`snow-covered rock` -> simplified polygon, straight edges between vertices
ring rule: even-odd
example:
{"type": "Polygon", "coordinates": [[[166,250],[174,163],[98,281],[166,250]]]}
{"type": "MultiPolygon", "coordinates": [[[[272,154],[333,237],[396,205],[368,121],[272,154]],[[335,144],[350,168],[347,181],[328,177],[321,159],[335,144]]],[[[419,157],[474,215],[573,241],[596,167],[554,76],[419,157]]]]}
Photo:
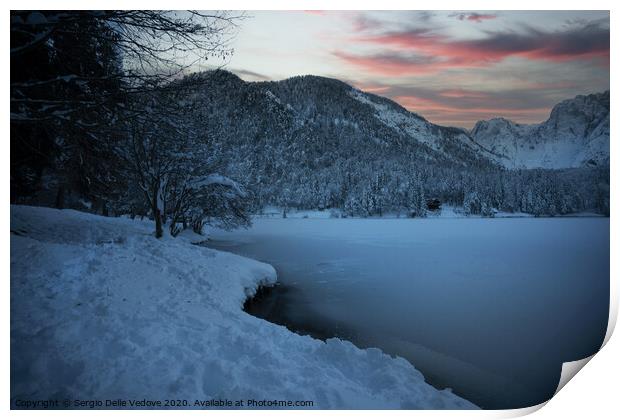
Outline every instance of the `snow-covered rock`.
{"type": "Polygon", "coordinates": [[[468,154],[484,159],[494,160],[494,156],[473,140],[465,130],[453,127],[445,127],[433,124],[421,116],[404,108],[390,100],[352,88],[349,94],[359,101],[372,107],[375,111],[375,117],[385,125],[413,141],[426,145],[431,149],[442,154],[445,158],[459,160],[468,154]]]}
{"type": "Polygon", "coordinates": [[[171,399],[188,400],[188,408],[205,408],[194,402],[220,399],[314,401],[314,408],[476,408],[448,390],[438,390],[424,382],[423,375],[404,359],[391,357],[376,349],[361,350],[349,342],[333,339],[326,342],[295,334],[285,328],[254,317],[242,311],[243,302],[261,285],[276,282],[276,271],[269,265],[231,254],[193,245],[188,237],[154,239],[150,223],[120,218],[105,218],[75,211],[21,206],[11,206],[11,403],[15,409],[17,400],[77,399],[86,400],[146,399],[163,401],[171,399]]]}
{"type": "Polygon", "coordinates": [[[540,124],[523,125],[501,118],[478,122],[471,132],[472,139],[493,153],[497,161],[508,168],[561,168],[578,167],[586,165],[605,165],[609,163],[609,112],[610,108],[609,91],[602,93],[578,96],[573,99],[563,101],[554,107],[548,120],[540,124]]]}

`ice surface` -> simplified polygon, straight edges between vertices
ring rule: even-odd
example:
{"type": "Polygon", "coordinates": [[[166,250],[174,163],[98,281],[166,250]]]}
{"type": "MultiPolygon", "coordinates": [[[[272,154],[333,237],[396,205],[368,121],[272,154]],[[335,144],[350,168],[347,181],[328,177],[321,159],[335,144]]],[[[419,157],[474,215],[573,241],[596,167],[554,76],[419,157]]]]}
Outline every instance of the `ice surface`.
{"type": "Polygon", "coordinates": [[[443,218],[421,219],[328,219],[268,218],[257,220],[250,231],[212,232],[212,245],[274,264],[287,291],[280,316],[302,330],[320,329],[349,338],[361,346],[377,346],[388,352],[406,357],[435,384],[452,387],[457,393],[484,407],[502,408],[532,405],[550,397],[557,386],[562,362],[582,358],[597,350],[605,334],[609,300],[609,218],[443,218]]]}

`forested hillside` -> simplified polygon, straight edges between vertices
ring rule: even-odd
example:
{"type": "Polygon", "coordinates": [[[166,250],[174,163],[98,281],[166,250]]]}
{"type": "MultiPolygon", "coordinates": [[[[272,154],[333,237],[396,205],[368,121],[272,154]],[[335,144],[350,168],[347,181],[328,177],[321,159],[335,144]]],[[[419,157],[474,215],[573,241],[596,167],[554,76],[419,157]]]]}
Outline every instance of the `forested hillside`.
{"type": "Polygon", "coordinates": [[[191,95],[196,104],[192,117],[203,122],[207,131],[204,138],[215,139],[219,156],[228,174],[246,184],[254,193],[257,207],[269,204],[301,208],[341,208],[347,215],[370,216],[391,212],[416,216],[425,215],[427,199],[438,199],[442,202],[465,207],[466,212],[490,215],[494,209],[542,214],[563,214],[585,210],[608,211],[608,170],[605,166],[556,170],[507,170],[498,164],[493,153],[478,144],[462,129],[437,126],[387,99],[361,92],[337,80],[311,76],[297,77],[277,82],[247,83],[225,70],[192,76],[193,81],[200,79],[199,88],[191,95]]]}

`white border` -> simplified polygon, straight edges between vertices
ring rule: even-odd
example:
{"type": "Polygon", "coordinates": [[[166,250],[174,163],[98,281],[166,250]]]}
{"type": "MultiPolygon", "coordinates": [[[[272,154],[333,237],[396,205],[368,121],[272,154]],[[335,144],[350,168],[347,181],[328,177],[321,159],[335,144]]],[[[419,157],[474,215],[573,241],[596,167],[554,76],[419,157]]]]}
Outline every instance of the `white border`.
{"type": "MultiPolygon", "coordinates": [[[[388,416],[398,418],[409,418],[413,416],[420,418],[500,418],[520,416],[535,411],[531,418],[542,419],[560,418],[564,419],[607,418],[617,411],[617,377],[619,370],[620,345],[617,338],[609,341],[617,319],[618,305],[618,265],[612,256],[617,255],[619,233],[615,221],[618,216],[616,194],[618,178],[615,168],[614,139],[611,143],[611,243],[611,301],[610,321],[604,349],[591,360],[575,380],[570,381],[549,403],[534,408],[518,410],[473,412],[409,411],[297,411],[293,413],[282,411],[207,412],[201,411],[186,412],[174,411],[135,412],[125,411],[113,412],[114,416],[120,418],[134,418],[138,417],[159,418],[172,416],[186,418],[229,418],[247,417],[284,419],[292,416],[302,419],[323,417],[367,419],[388,416]]],[[[5,55],[9,48],[9,9],[98,9],[166,9],[299,10],[478,10],[584,10],[611,10],[611,54],[610,85],[612,109],[616,111],[614,68],[617,68],[617,46],[613,35],[618,24],[617,11],[619,2],[592,0],[586,1],[567,0],[560,2],[535,0],[505,1],[500,2],[485,0],[460,1],[436,0],[426,3],[403,0],[384,0],[380,1],[360,0],[353,2],[330,0],[263,0],[259,1],[241,0],[189,1],[140,0],[124,1],[113,0],[109,1],[94,0],[87,3],[67,0],[51,1],[8,1],[4,3],[7,7],[1,21],[5,55]]],[[[2,308],[2,335],[4,343],[1,349],[5,369],[1,388],[3,410],[9,410],[9,379],[10,331],[9,318],[10,296],[9,207],[5,205],[1,210],[2,214],[1,221],[5,234],[2,249],[4,296],[2,308]]],[[[4,181],[1,185],[2,196],[9,197],[10,192],[9,113],[9,66],[7,62],[1,67],[4,83],[1,88],[4,95],[2,127],[4,135],[2,142],[4,181]]],[[[101,412],[54,412],[10,411],[9,416],[16,418],[37,418],[43,415],[52,418],[108,418],[112,413],[107,411],[101,412]]],[[[612,113],[611,132],[615,135],[618,131],[618,122],[612,113]]]]}

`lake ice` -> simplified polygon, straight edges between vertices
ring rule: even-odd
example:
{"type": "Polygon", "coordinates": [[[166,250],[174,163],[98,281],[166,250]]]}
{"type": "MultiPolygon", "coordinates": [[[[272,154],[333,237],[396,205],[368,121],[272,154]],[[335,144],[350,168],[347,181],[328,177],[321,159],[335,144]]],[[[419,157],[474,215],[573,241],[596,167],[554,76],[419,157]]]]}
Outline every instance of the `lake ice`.
{"type": "Polygon", "coordinates": [[[585,358],[599,349],[606,331],[609,305],[609,218],[435,219],[290,219],[256,219],[251,230],[230,232],[212,231],[209,246],[251,257],[272,264],[283,287],[277,292],[265,317],[301,332],[310,332],[315,335],[343,337],[362,347],[377,347],[389,353],[406,357],[435,386],[453,388],[456,393],[485,408],[515,408],[536,404],[551,397],[558,383],[562,362],[585,358]]]}

